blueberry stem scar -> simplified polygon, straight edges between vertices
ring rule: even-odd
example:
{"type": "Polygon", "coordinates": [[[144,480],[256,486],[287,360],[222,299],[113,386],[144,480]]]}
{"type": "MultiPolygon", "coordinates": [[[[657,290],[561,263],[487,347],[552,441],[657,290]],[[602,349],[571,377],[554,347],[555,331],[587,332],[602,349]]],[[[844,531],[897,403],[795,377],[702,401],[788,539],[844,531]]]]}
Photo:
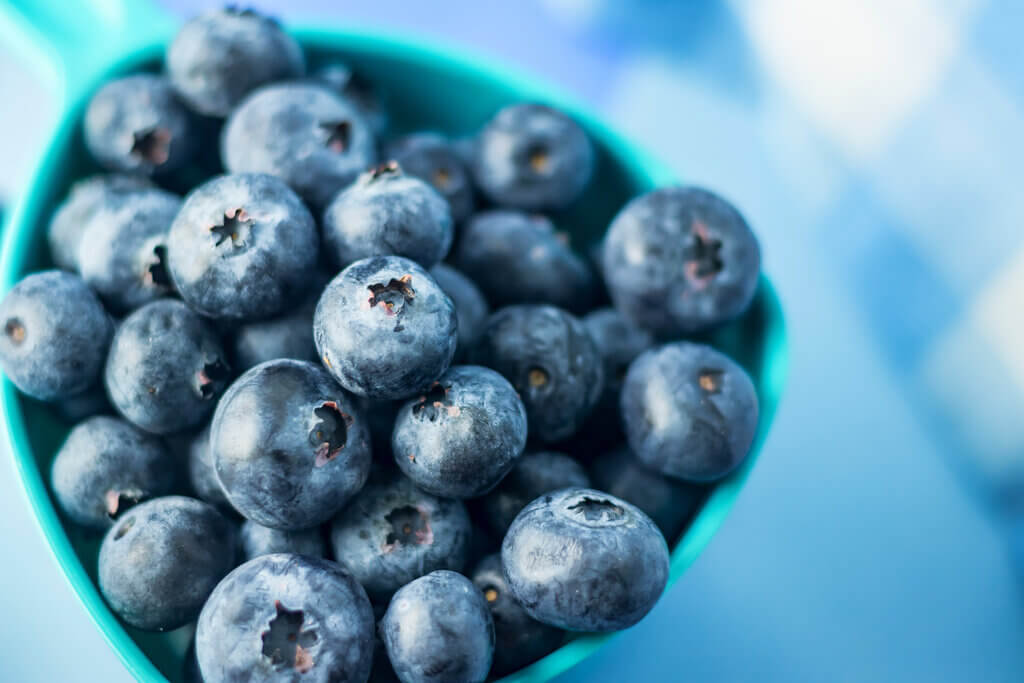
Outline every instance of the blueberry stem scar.
{"type": "Polygon", "coordinates": [[[272,665],[280,672],[292,667],[300,673],[305,673],[311,669],[314,663],[310,650],[318,639],[314,630],[302,630],[304,615],[303,610],[289,610],[279,601],[275,601],[275,616],[269,621],[267,630],[261,634],[262,654],[270,659],[272,665]]]}
{"type": "Polygon", "coordinates": [[[335,458],[346,445],[348,428],[353,424],[353,418],[339,410],[336,403],[332,401],[326,401],[313,410],[313,414],[316,421],[309,435],[309,441],[316,447],[314,463],[316,467],[321,467],[335,458]]]}

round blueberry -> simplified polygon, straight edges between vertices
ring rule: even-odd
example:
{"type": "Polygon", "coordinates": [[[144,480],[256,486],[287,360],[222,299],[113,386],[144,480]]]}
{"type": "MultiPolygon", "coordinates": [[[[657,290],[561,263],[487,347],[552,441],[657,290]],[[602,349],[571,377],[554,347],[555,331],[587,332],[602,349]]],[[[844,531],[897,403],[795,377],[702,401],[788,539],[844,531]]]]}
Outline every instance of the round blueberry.
{"type": "Polygon", "coordinates": [[[242,525],[240,533],[242,550],[246,561],[259,556],[277,553],[287,553],[317,557],[325,557],[325,542],[320,526],[296,531],[285,531],[264,526],[247,519],[242,525]]]}
{"type": "Polygon", "coordinates": [[[213,589],[234,565],[234,528],[212,506],[194,499],[178,496],[166,496],[138,505],[123,516],[106,533],[99,552],[99,587],[109,605],[128,624],[147,631],[163,631],[177,628],[196,618],[213,589]]]}
{"type": "Polygon", "coordinates": [[[123,174],[93,175],[74,184],[69,194],[57,208],[48,226],[47,237],[51,255],[56,266],[68,270],[78,270],[78,249],[85,231],[93,217],[102,209],[110,207],[135,191],[152,187],[151,182],[143,176],[123,174]]]}
{"type": "Polygon", "coordinates": [[[395,672],[403,683],[483,682],[490,671],[495,642],[495,631],[492,616],[484,597],[469,579],[453,571],[440,570],[432,572],[405,585],[393,597],[379,627],[382,639],[395,672]]]}
{"type": "Polygon", "coordinates": [[[532,618],[516,600],[509,589],[503,573],[500,554],[495,553],[484,557],[475,567],[470,578],[484,596],[492,615],[495,633],[495,644],[491,675],[495,677],[510,673],[536,661],[558,648],[564,640],[564,631],[542,623],[532,618]]]}
{"type": "Polygon", "coordinates": [[[456,358],[464,358],[476,344],[483,332],[490,312],[486,299],[472,280],[447,264],[439,263],[429,270],[430,274],[444,292],[454,303],[457,320],[457,343],[456,358]]]}
{"type": "Polygon", "coordinates": [[[436,498],[416,488],[410,480],[396,475],[392,480],[369,484],[332,522],[331,541],[335,557],[353,573],[374,601],[386,601],[398,588],[419,576],[436,569],[462,570],[465,561],[470,532],[470,523],[465,507],[460,501],[436,498]]]}
{"type": "Polygon", "coordinates": [[[641,326],[663,336],[675,336],[697,332],[735,318],[746,310],[753,298],[759,280],[760,254],[756,239],[740,213],[725,200],[705,190],[689,187],[674,187],[652,191],[629,202],[613,220],[604,242],[602,270],[611,296],[617,309],[641,326]]]}
{"type": "Polygon", "coordinates": [[[505,210],[492,210],[476,214],[465,226],[454,259],[456,266],[479,285],[492,305],[499,306],[522,303],[546,303],[575,312],[587,311],[593,298],[594,278],[586,261],[571,250],[562,234],[556,233],[550,220],[543,216],[505,210]]]}
{"type": "Polygon", "coordinates": [[[402,137],[390,144],[385,157],[396,161],[406,173],[431,184],[448,202],[452,217],[457,223],[465,220],[472,213],[474,205],[472,182],[462,159],[443,135],[427,132],[419,132],[402,137]]]}
{"type": "Polygon", "coordinates": [[[63,398],[58,402],[49,405],[63,421],[74,424],[96,415],[108,415],[114,412],[110,404],[102,383],[96,383],[83,392],[63,398]]]}
{"type": "Polygon", "coordinates": [[[119,419],[103,416],[98,416],[83,421],[72,429],[53,461],[51,476],[54,493],[61,510],[76,523],[104,531],[111,526],[116,518],[141,501],[169,494],[176,482],[176,463],[160,440],[119,419]]]}
{"type": "Polygon", "coordinates": [[[631,362],[640,354],[654,345],[654,340],[650,333],[638,327],[630,320],[614,309],[610,308],[603,308],[591,312],[581,319],[594,341],[604,364],[605,390],[616,392],[620,389],[631,362]]]}
{"type": "Polygon", "coordinates": [[[583,129],[561,111],[539,104],[524,103],[508,106],[500,110],[482,129],[475,144],[472,170],[476,184],[497,205],[526,210],[559,209],[571,204],[582,192],[592,176],[594,164],[593,146],[583,129]]]}
{"type": "Polygon", "coordinates": [[[209,116],[223,117],[228,115],[247,93],[264,84],[301,76],[305,70],[302,50],[296,41],[284,32],[278,22],[253,10],[230,7],[204,12],[185,23],[168,46],[166,54],[167,70],[171,84],[183,100],[196,111],[209,116]]]}
{"type": "Polygon", "coordinates": [[[269,317],[280,313],[306,291],[310,274],[316,267],[319,251],[319,238],[314,220],[299,198],[278,178],[262,174],[236,174],[217,177],[192,190],[170,228],[167,252],[170,273],[181,296],[193,309],[209,317],[249,320],[269,317]]]}
{"type": "Polygon", "coordinates": [[[547,305],[508,306],[492,314],[480,342],[471,357],[475,362],[495,369],[509,380],[519,393],[527,410],[530,437],[546,442],[562,440],[572,435],[583,422],[600,397],[603,384],[603,366],[595,344],[579,320],[563,310],[547,305]]]}
{"type": "Polygon", "coordinates": [[[322,294],[314,316],[314,337],[321,360],[334,377],[348,390],[355,394],[377,400],[403,398],[425,390],[447,369],[454,355],[457,339],[457,321],[453,303],[426,271],[412,260],[394,256],[383,256],[360,260],[350,265],[334,278],[322,294]]]}
{"type": "Polygon", "coordinates": [[[208,425],[192,438],[188,447],[188,476],[192,489],[198,498],[216,506],[222,510],[234,511],[222,488],[216,474],[210,448],[210,429],[208,425]]]}
{"type": "Polygon", "coordinates": [[[527,419],[525,409],[515,390],[504,377],[490,369],[478,366],[456,366],[451,368],[421,396],[406,402],[397,415],[392,438],[392,452],[399,469],[424,491],[446,498],[469,498],[485,494],[497,485],[513,466],[525,447],[527,436],[527,419]]]}
{"type": "Polygon", "coordinates": [[[283,358],[316,362],[318,358],[313,338],[313,315],[319,294],[318,290],[317,295],[292,311],[274,318],[246,323],[234,330],[231,346],[233,366],[243,372],[263,362],[283,358]]]}
{"type": "Polygon", "coordinates": [[[724,477],[745,459],[753,442],[758,422],[758,401],[754,385],[745,371],[725,355],[708,346],[686,342],[676,342],[650,350],[637,358],[631,365],[622,389],[621,408],[623,423],[631,450],[643,464],[666,475],[687,481],[708,482],[724,477]]]}
{"type": "Polygon", "coordinates": [[[362,488],[369,474],[371,458],[368,427],[350,398],[319,365],[280,358],[251,368],[230,386],[218,404],[212,423],[210,445],[217,476],[230,502],[242,515],[262,525],[284,530],[297,530],[312,527],[330,518],[362,488]]]}
{"type": "Polygon", "coordinates": [[[105,383],[108,395],[115,408],[132,423],[152,433],[168,434],[198,427],[213,410],[217,397],[227,384],[230,374],[218,337],[205,321],[177,300],[161,299],[145,305],[124,319],[113,338],[105,370],[105,383]]]}
{"type": "Polygon", "coordinates": [[[176,195],[155,188],[139,190],[120,196],[118,200],[97,208],[83,233],[76,262],[83,278],[101,297],[110,310],[117,314],[125,313],[174,291],[167,269],[167,232],[181,205],[181,199],[176,195]]]}
{"type": "Polygon", "coordinates": [[[497,488],[483,499],[483,509],[489,527],[499,538],[503,537],[520,511],[531,502],[546,493],[568,487],[590,487],[590,480],[584,468],[572,458],[564,454],[552,452],[525,453],[497,488]]]}
{"type": "Polygon", "coordinates": [[[706,497],[707,489],[697,485],[672,479],[642,465],[625,446],[602,453],[589,466],[595,486],[636,506],[651,518],[669,542],[674,542],[681,535],[687,524],[706,497]]]}
{"type": "Polygon", "coordinates": [[[650,611],[666,586],[669,567],[668,547],[658,527],[638,508],[618,498],[592,489],[568,488],[545,495],[528,505],[516,518],[505,537],[502,547],[502,562],[506,579],[516,599],[532,617],[544,623],[568,630],[601,632],[624,629],[635,624],[650,611]]]}
{"type": "Polygon", "coordinates": [[[229,171],[267,173],[280,177],[309,203],[318,208],[324,208],[334,195],[376,162],[375,138],[368,125],[353,105],[324,87],[307,83],[286,83],[261,88],[243,101],[227,121],[222,134],[221,153],[224,164],[229,171]]]}
{"type": "Polygon", "coordinates": [[[407,257],[426,267],[432,266],[447,255],[453,239],[453,223],[448,204],[432,187],[417,177],[406,175],[396,163],[389,162],[360,175],[353,184],[339,193],[331,202],[324,213],[323,224],[325,246],[336,264],[343,267],[361,258],[392,254],[407,257]]]}
{"type": "Polygon", "coordinates": [[[373,657],[374,629],[373,611],[364,591],[347,571],[333,562],[312,557],[280,553],[257,557],[236,568],[213,591],[199,618],[196,633],[196,651],[203,679],[207,683],[236,683],[242,681],[325,683],[363,683],[369,676],[373,657]]]}
{"type": "Polygon", "coordinates": [[[314,72],[311,79],[328,88],[353,104],[367,122],[376,136],[382,135],[388,126],[388,115],[373,84],[344,64],[335,62],[325,65],[314,72]]]}
{"type": "Polygon", "coordinates": [[[30,274],[14,286],[0,302],[0,322],[3,326],[3,333],[0,337],[0,365],[7,376],[22,392],[37,399],[49,401],[82,393],[94,385],[100,374],[113,331],[113,324],[98,298],[80,277],[63,271],[52,270],[30,274]]]}
{"type": "Polygon", "coordinates": [[[177,98],[168,80],[161,76],[150,74],[136,74],[106,82],[90,100],[84,116],[84,136],[86,146],[91,154],[102,166],[115,171],[136,172],[150,175],[168,172],[181,167],[192,158],[197,148],[194,128],[189,112],[177,98]]]}

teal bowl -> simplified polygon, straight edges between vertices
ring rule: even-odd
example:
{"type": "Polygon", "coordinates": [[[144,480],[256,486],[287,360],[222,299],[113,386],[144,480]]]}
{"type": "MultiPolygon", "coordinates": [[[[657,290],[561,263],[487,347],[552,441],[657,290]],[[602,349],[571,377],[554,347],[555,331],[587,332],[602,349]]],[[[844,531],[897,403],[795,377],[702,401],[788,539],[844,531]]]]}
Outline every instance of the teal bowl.
{"type": "MultiPolygon", "coordinates": [[[[598,148],[597,173],[585,196],[568,210],[553,217],[579,246],[598,240],[615,213],[631,196],[678,181],[671,171],[614,132],[584,108],[533,78],[493,65],[475,56],[410,39],[315,27],[293,30],[306,49],[311,66],[339,57],[379,84],[391,113],[393,133],[430,128],[456,135],[472,133],[501,106],[521,100],[544,101],[569,111],[586,129],[598,148]]],[[[104,79],[117,74],[159,68],[165,42],[174,31],[174,22],[147,2],[130,0],[14,0],[13,4],[0,4],[0,40],[17,49],[59,98],[61,115],[29,184],[16,203],[4,231],[0,259],[0,290],[5,291],[28,272],[50,265],[44,232],[52,210],[76,179],[98,170],[85,152],[79,124],[86,99],[104,79]]],[[[34,513],[59,565],[98,629],[138,681],[181,680],[190,629],[163,634],[143,633],[124,624],[107,608],[96,586],[96,562],[99,540],[68,523],[58,513],[48,483],[51,461],[69,427],[46,406],[19,395],[12,384],[4,378],[0,399],[6,439],[34,513]]],[[[756,461],[778,404],[788,363],[785,327],[778,299],[768,280],[763,278],[752,308],[743,317],[703,338],[733,357],[752,374],[760,401],[760,423],[752,453],[743,466],[712,488],[685,533],[672,544],[670,585],[679,579],[709,541],[724,519],[756,461]]],[[[543,659],[503,680],[520,682],[545,681],[577,664],[615,636],[610,635],[579,635],[543,659]]]]}

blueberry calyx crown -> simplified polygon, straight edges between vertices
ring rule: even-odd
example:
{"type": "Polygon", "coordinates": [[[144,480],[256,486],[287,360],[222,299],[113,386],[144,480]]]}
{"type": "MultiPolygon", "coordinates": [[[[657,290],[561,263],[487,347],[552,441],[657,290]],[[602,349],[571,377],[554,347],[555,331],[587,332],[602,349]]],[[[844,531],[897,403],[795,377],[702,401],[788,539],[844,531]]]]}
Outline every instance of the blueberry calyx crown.
{"type": "Polygon", "coordinates": [[[321,467],[335,458],[345,446],[347,441],[347,431],[354,421],[352,417],[342,412],[334,401],[326,401],[312,411],[316,421],[309,434],[309,441],[316,448],[314,466],[321,467]]]}
{"type": "Polygon", "coordinates": [[[385,552],[390,552],[400,545],[429,545],[433,543],[433,534],[429,521],[429,515],[421,508],[409,505],[393,509],[385,518],[392,528],[385,538],[385,552]]]}
{"type": "Polygon", "coordinates": [[[220,225],[211,226],[208,231],[216,237],[215,246],[219,246],[229,239],[234,247],[244,246],[249,229],[253,222],[251,218],[242,207],[225,211],[224,219],[220,225]]]}
{"type": "Polygon", "coordinates": [[[392,160],[380,164],[372,168],[369,172],[369,180],[373,181],[384,177],[400,175],[402,172],[401,168],[397,161],[392,160]]]}
{"type": "Polygon", "coordinates": [[[625,516],[625,511],[619,506],[606,499],[595,498],[586,496],[580,500],[567,508],[569,510],[591,522],[604,520],[611,521],[617,521],[621,519],[625,516]]]}
{"type": "MultiPolygon", "coordinates": [[[[412,277],[409,273],[397,278],[392,278],[387,284],[377,283],[372,284],[367,287],[371,294],[368,299],[369,308],[380,307],[389,316],[399,316],[403,313],[405,306],[411,303],[415,297],[415,291],[412,286],[412,277]]],[[[396,323],[395,332],[401,331],[403,327],[400,323],[396,323]]]]}
{"type": "Polygon", "coordinates": [[[702,390],[710,394],[715,394],[720,392],[724,371],[719,369],[707,368],[702,368],[699,373],[698,378],[698,384],[702,390]]]}
{"type": "Polygon", "coordinates": [[[112,520],[116,519],[121,513],[143,501],[146,497],[146,493],[141,490],[137,489],[130,489],[120,490],[112,489],[107,491],[104,497],[107,516],[112,520]]]}
{"type": "Polygon", "coordinates": [[[161,289],[169,289],[171,286],[171,281],[167,267],[167,250],[166,246],[162,244],[157,244],[152,251],[152,257],[147,261],[143,275],[143,281],[145,285],[161,289]]]}
{"type": "Polygon", "coordinates": [[[26,335],[26,330],[24,324],[17,317],[6,320],[4,327],[4,333],[16,347],[24,341],[26,335]]]}
{"type": "Polygon", "coordinates": [[[351,123],[346,120],[323,122],[317,124],[325,138],[324,145],[331,151],[337,153],[341,153],[347,150],[351,143],[351,123]]]}
{"type": "Polygon", "coordinates": [[[140,160],[156,166],[166,163],[169,157],[170,147],[172,136],[168,130],[158,127],[153,127],[132,133],[133,140],[130,154],[140,160]]]}
{"type": "Polygon", "coordinates": [[[206,362],[196,375],[197,381],[197,387],[200,397],[205,400],[212,399],[216,391],[216,384],[224,382],[228,380],[230,376],[230,369],[220,358],[216,358],[211,361],[206,362]]]}
{"type": "Polygon", "coordinates": [[[413,416],[421,419],[425,418],[432,422],[436,422],[442,415],[457,416],[461,410],[448,397],[450,387],[445,387],[439,382],[434,382],[426,394],[420,397],[417,403],[413,406],[412,411],[413,416]]]}
{"type": "Polygon", "coordinates": [[[722,241],[711,236],[706,225],[701,220],[694,220],[688,245],[684,248],[683,255],[685,262],[685,270],[688,277],[703,284],[712,278],[723,269],[724,265],[721,255],[722,241]]]}
{"type": "Polygon", "coordinates": [[[317,636],[314,630],[303,630],[304,614],[302,610],[289,610],[279,601],[275,601],[275,615],[268,623],[268,628],[261,635],[262,646],[261,653],[268,658],[278,672],[293,668],[300,673],[305,673],[312,669],[314,662],[310,651],[317,641],[317,636]]]}
{"type": "Polygon", "coordinates": [[[530,146],[526,151],[526,155],[530,169],[537,174],[544,174],[550,169],[550,153],[546,146],[538,143],[530,146]]]}

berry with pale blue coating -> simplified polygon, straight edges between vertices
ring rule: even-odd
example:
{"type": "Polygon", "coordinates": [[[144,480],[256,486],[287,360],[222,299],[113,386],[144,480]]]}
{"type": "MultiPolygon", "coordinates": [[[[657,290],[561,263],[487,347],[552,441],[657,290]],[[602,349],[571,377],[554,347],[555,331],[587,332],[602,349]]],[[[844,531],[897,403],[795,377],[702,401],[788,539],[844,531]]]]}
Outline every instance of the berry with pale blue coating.
{"type": "Polygon", "coordinates": [[[166,496],[138,505],[123,516],[106,533],[99,552],[99,588],[112,610],[128,624],[147,631],[164,631],[177,628],[196,618],[213,589],[234,565],[235,532],[233,526],[210,505],[197,500],[180,496],[166,496]]]}
{"type": "Polygon", "coordinates": [[[22,392],[34,398],[49,401],[80,394],[93,386],[99,378],[113,331],[113,323],[97,297],[80,277],[63,271],[51,270],[28,275],[7,292],[0,303],[0,365],[7,376],[22,392]]]}
{"type": "Polygon", "coordinates": [[[709,346],[687,342],[676,342],[647,351],[636,359],[630,367],[621,393],[621,410],[623,423],[631,450],[643,464],[666,475],[686,481],[708,482],[720,479],[735,469],[748,455],[756,432],[758,421],[758,401],[755,388],[747,372],[728,357],[709,346]]]}
{"type": "Polygon", "coordinates": [[[216,475],[210,449],[210,429],[208,424],[204,429],[197,434],[189,441],[188,450],[188,478],[192,489],[198,498],[214,505],[222,511],[235,512],[225,494],[216,475]]]}
{"type": "Polygon", "coordinates": [[[482,507],[488,526],[499,539],[503,537],[520,511],[531,502],[546,493],[568,487],[590,487],[590,479],[582,466],[566,454],[545,451],[524,454],[498,486],[482,500],[482,507]]]}
{"type": "Polygon", "coordinates": [[[280,553],[260,556],[241,565],[225,577],[212,593],[199,618],[196,633],[196,653],[203,679],[207,683],[236,683],[242,681],[325,683],[364,683],[369,676],[373,657],[374,615],[365,593],[352,576],[336,563],[307,556],[280,553]]]}
{"type": "Polygon", "coordinates": [[[486,601],[477,587],[467,578],[453,571],[440,570],[429,573],[401,588],[392,599],[379,627],[381,637],[396,675],[404,683],[483,682],[490,672],[495,642],[494,623],[486,601]]]}
{"type": "Polygon", "coordinates": [[[454,303],[457,320],[457,340],[456,359],[465,358],[469,352],[476,344],[484,330],[490,310],[486,300],[476,285],[468,278],[457,270],[444,263],[439,263],[429,270],[430,274],[454,303]]]}
{"type": "Polygon", "coordinates": [[[380,256],[357,261],[346,268],[332,280],[321,296],[314,318],[314,338],[322,362],[343,387],[354,394],[376,400],[405,398],[425,390],[446,371],[454,355],[457,339],[457,322],[453,302],[422,267],[411,260],[395,256],[380,256]]]}
{"type": "Polygon", "coordinates": [[[654,339],[650,333],[636,326],[631,320],[612,308],[603,308],[588,313],[581,320],[593,339],[604,362],[606,392],[618,392],[631,362],[639,355],[654,345],[654,339]]]}
{"type": "Polygon", "coordinates": [[[287,553],[317,557],[325,557],[325,541],[319,526],[297,531],[285,531],[264,526],[247,519],[241,526],[240,537],[243,556],[248,560],[259,556],[277,553],[287,553]]]}
{"type": "Polygon", "coordinates": [[[503,376],[488,368],[467,365],[452,367],[434,383],[426,393],[405,403],[397,415],[392,438],[392,452],[399,469],[420,488],[435,495],[447,498],[467,498],[480,496],[493,489],[512,468],[524,449],[527,437],[527,419],[525,409],[515,390],[503,376]]]}
{"type": "Polygon", "coordinates": [[[473,210],[474,204],[472,181],[462,159],[454,149],[451,143],[442,135],[429,132],[420,132],[405,136],[391,143],[388,147],[386,157],[398,162],[405,172],[430,184],[448,201],[453,221],[460,222],[469,217],[473,210]]]}
{"type": "Polygon", "coordinates": [[[211,427],[210,446],[216,474],[232,506],[248,519],[272,528],[291,531],[309,528],[328,520],[362,488],[369,474],[371,455],[367,424],[351,399],[321,367],[307,362],[282,359],[261,364],[249,370],[230,386],[218,404],[211,427]]]}
{"type": "Polygon", "coordinates": [[[638,508],[609,494],[587,488],[568,488],[539,497],[519,514],[506,535],[502,547],[502,564],[508,585],[516,599],[531,617],[547,624],[568,630],[605,632],[627,628],[642,619],[656,603],[667,583],[669,566],[668,547],[658,527],[638,508]]]}

